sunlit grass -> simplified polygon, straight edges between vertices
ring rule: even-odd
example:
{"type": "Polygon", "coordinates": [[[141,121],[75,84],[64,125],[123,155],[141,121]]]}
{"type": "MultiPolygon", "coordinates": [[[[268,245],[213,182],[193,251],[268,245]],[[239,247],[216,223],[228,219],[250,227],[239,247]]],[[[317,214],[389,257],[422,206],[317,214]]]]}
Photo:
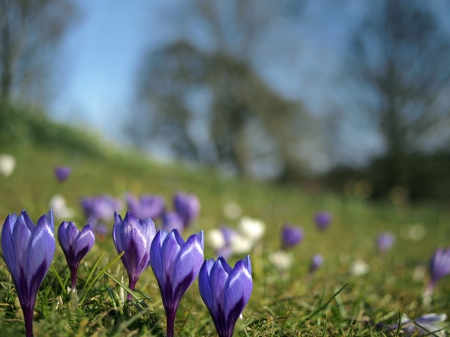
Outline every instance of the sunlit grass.
{"type": "MultiPolygon", "coordinates": [[[[240,205],[244,215],[261,219],[266,223],[266,235],[251,253],[254,283],[252,297],[237,325],[237,334],[241,336],[321,336],[334,335],[383,336],[374,326],[379,322],[394,323],[402,312],[413,318],[429,312],[449,313],[450,293],[450,279],[441,280],[430,305],[422,304],[422,294],[428,280],[428,275],[421,275],[435,248],[450,246],[450,212],[436,205],[394,206],[388,203],[375,203],[353,197],[344,197],[244,180],[225,178],[214,172],[180,165],[167,165],[150,163],[140,157],[138,153],[98,160],[57,150],[53,151],[35,148],[24,148],[15,154],[18,166],[9,178],[0,177],[0,218],[2,223],[8,213],[26,210],[34,220],[48,211],[50,197],[57,193],[63,195],[76,213],[74,220],[79,228],[85,223],[80,204],[80,197],[108,193],[120,198],[127,192],[160,194],[166,198],[167,207],[171,208],[171,197],[177,190],[198,194],[202,207],[200,218],[183,236],[225,224],[235,228],[237,221],[227,219],[223,212],[224,203],[233,201],[240,205]],[[280,248],[280,231],[284,221],[301,226],[306,234],[302,243],[293,249],[294,263],[290,271],[280,272],[268,260],[268,254],[280,248]],[[378,256],[375,245],[377,235],[385,230],[394,233],[397,239],[393,249],[383,256],[378,256]],[[329,230],[318,232],[312,222],[315,211],[330,211],[334,218],[329,230]],[[63,184],[57,184],[52,169],[58,165],[72,166],[72,176],[63,184]],[[371,269],[367,274],[359,276],[351,275],[350,266],[355,259],[363,259],[371,269]],[[307,277],[310,260],[317,252],[324,256],[324,265],[311,277],[307,277]],[[420,224],[425,230],[425,236],[417,242],[411,239],[411,225],[420,224]]],[[[128,278],[120,260],[109,266],[118,256],[111,237],[100,238],[81,264],[78,273],[78,306],[65,288],[70,284],[69,271],[58,243],[53,264],[40,289],[35,310],[35,336],[164,336],[165,315],[156,281],[150,267],[144,272],[137,283],[134,300],[123,307],[120,301],[121,277],[128,278]]],[[[214,326],[207,310],[200,297],[197,280],[183,297],[177,316],[175,330],[176,336],[215,336],[214,326]]],[[[0,261],[0,336],[24,336],[23,318],[10,276],[3,261],[0,261]]],[[[214,252],[206,245],[205,258],[214,257],[214,252]]],[[[233,256],[230,261],[233,265],[241,256],[233,256]]],[[[62,222],[55,220],[55,228],[62,222]]]]}

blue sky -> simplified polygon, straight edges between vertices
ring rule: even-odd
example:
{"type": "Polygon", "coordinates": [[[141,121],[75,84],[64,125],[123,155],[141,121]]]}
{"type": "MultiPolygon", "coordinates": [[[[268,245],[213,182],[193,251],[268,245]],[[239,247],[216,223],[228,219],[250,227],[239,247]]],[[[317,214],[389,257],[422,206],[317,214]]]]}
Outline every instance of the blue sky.
{"type": "MultiPolygon", "coordinates": [[[[145,51],[158,48],[184,34],[189,34],[198,40],[205,38],[194,22],[177,17],[184,2],[178,0],[156,1],[134,0],[133,2],[122,0],[78,0],[82,19],[68,32],[60,52],[60,84],[55,94],[56,98],[51,108],[51,115],[56,119],[84,125],[97,130],[108,139],[121,140],[122,127],[130,112],[135,91],[135,80],[139,64],[145,51]]],[[[302,22],[292,27],[280,27],[280,29],[293,29],[298,30],[290,35],[291,43],[298,52],[286,59],[281,54],[275,59],[260,57],[261,73],[274,87],[288,97],[305,99],[305,103],[315,110],[321,111],[319,92],[326,90],[330,79],[338,69],[346,35],[351,27],[348,17],[357,17],[358,6],[352,5],[348,8],[321,7],[311,3],[302,22]],[[286,63],[291,63],[292,67],[286,67],[286,63]],[[315,86],[322,90],[313,90],[315,86]]]]}

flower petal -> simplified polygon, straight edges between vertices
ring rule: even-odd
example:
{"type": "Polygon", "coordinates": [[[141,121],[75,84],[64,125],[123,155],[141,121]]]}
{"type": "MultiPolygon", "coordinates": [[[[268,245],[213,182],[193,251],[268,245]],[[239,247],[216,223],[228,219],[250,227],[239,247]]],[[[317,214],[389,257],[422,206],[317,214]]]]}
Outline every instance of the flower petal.
{"type": "Polygon", "coordinates": [[[8,267],[14,279],[18,277],[17,272],[17,265],[12,236],[13,229],[15,224],[17,220],[17,214],[9,214],[6,219],[3,226],[2,231],[1,241],[2,249],[3,256],[8,267]]]}
{"type": "Polygon", "coordinates": [[[227,281],[229,276],[228,272],[224,268],[223,264],[229,267],[226,261],[221,257],[216,261],[210,272],[210,282],[213,294],[216,307],[216,312],[224,313],[225,309],[224,292],[227,281]]]}
{"type": "Polygon", "coordinates": [[[77,236],[75,245],[74,250],[75,254],[75,260],[77,264],[78,264],[92,248],[95,242],[95,237],[93,229],[91,225],[92,224],[87,224],[77,236]]]}
{"type": "Polygon", "coordinates": [[[49,222],[49,218],[44,214],[38,221],[29,243],[27,255],[27,268],[26,272],[28,287],[28,301],[34,301],[39,287],[43,280],[49,268],[53,258],[55,250],[55,238],[53,232],[53,226],[49,222]]]}
{"type": "Polygon", "coordinates": [[[161,287],[163,284],[163,270],[162,249],[162,245],[168,233],[160,229],[157,233],[151,244],[150,253],[150,262],[152,269],[159,284],[161,287]]]}
{"type": "Polygon", "coordinates": [[[69,224],[67,221],[63,221],[60,225],[58,229],[58,240],[65,254],[67,254],[67,253],[69,250],[70,245],[68,239],[67,240],[66,230],[69,224]]]}
{"type": "Polygon", "coordinates": [[[30,231],[31,232],[33,231],[35,226],[33,221],[30,218],[25,210],[23,210],[20,215],[21,216],[23,216],[24,221],[26,225],[30,231]]]}
{"type": "MultiPolygon", "coordinates": [[[[20,269],[27,273],[27,265],[26,261],[27,257],[27,250],[30,239],[32,233],[29,229],[22,213],[17,220],[14,226],[12,234],[13,243],[17,272],[20,275],[20,269]]],[[[34,230],[34,224],[33,227],[34,230]]]]}
{"type": "Polygon", "coordinates": [[[224,295],[225,303],[225,316],[229,327],[234,325],[236,321],[242,312],[250,297],[252,289],[252,278],[248,266],[248,262],[241,261],[237,262],[233,270],[229,276],[224,295]]]}
{"type": "Polygon", "coordinates": [[[199,234],[196,234],[189,237],[185,245],[181,249],[176,259],[175,267],[173,271],[173,292],[175,301],[180,300],[182,296],[198,275],[204,260],[203,245],[203,230],[199,234]]]}
{"type": "MultiPolygon", "coordinates": [[[[176,260],[180,250],[180,246],[177,241],[175,231],[171,231],[166,237],[162,245],[161,249],[163,268],[162,267],[163,275],[163,286],[167,286],[166,285],[169,280],[173,286],[173,272],[176,260]]],[[[169,290],[172,292],[172,289],[169,290]]],[[[168,289],[165,290],[168,291],[168,289]]]]}
{"type": "Polygon", "coordinates": [[[122,260],[128,273],[131,278],[136,278],[143,272],[143,267],[147,266],[150,252],[146,250],[146,241],[140,222],[128,211],[120,227],[121,228],[120,232],[121,240],[125,253],[122,257],[122,260]]]}
{"type": "Polygon", "coordinates": [[[74,250],[76,243],[76,239],[79,234],[79,230],[78,229],[75,225],[74,222],[69,222],[68,226],[66,228],[66,237],[70,247],[74,250]]]}
{"type": "Polygon", "coordinates": [[[214,319],[216,314],[215,307],[215,302],[213,292],[210,281],[210,273],[212,268],[214,264],[214,259],[204,261],[199,273],[199,288],[200,294],[205,304],[209,310],[214,319]]]}
{"type": "Polygon", "coordinates": [[[116,212],[115,211],[114,216],[115,222],[113,226],[113,229],[112,234],[114,243],[119,254],[124,251],[124,248],[121,239],[121,235],[120,235],[122,220],[121,216],[116,212]]]}

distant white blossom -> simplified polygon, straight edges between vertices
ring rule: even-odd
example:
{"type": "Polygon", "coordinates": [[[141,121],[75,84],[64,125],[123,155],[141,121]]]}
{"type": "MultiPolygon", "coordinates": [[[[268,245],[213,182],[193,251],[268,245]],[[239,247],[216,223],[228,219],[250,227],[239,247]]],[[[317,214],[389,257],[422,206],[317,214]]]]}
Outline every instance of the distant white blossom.
{"type": "Polygon", "coordinates": [[[251,240],[244,236],[238,233],[236,233],[236,234],[232,236],[230,246],[232,253],[237,254],[242,254],[247,253],[251,251],[253,247],[253,243],[251,240]]]}
{"type": "Polygon", "coordinates": [[[216,251],[223,248],[226,244],[225,238],[221,230],[216,228],[210,230],[206,232],[205,238],[208,245],[216,251]]]}
{"type": "Polygon", "coordinates": [[[264,222],[258,219],[254,219],[249,217],[243,216],[245,217],[242,217],[238,225],[238,229],[240,233],[244,235],[247,238],[254,243],[255,243],[261,239],[264,234],[265,230],[265,226],[264,222]]]}
{"type": "Polygon", "coordinates": [[[369,267],[367,263],[363,260],[361,259],[357,259],[352,262],[350,269],[351,274],[355,275],[356,276],[360,276],[368,273],[370,268],[369,267]]]}
{"type": "Polygon", "coordinates": [[[280,271],[285,271],[291,268],[293,261],[292,255],[289,253],[285,251],[275,251],[277,252],[270,253],[268,257],[269,261],[280,271]]]}
{"type": "Polygon", "coordinates": [[[16,164],[16,161],[14,157],[10,155],[6,154],[2,154],[1,156],[0,154],[0,174],[4,175],[6,177],[10,176],[13,172],[16,164]]]}
{"type": "Polygon", "coordinates": [[[73,218],[75,214],[74,210],[66,206],[66,201],[64,197],[60,195],[55,195],[51,198],[50,203],[50,208],[52,209],[54,217],[56,218],[63,219],[68,219],[73,218]]]}

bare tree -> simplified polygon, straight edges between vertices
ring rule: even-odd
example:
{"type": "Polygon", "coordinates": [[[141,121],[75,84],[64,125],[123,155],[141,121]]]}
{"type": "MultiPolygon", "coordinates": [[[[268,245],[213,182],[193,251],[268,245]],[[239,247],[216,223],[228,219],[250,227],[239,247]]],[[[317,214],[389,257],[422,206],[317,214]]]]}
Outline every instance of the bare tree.
{"type": "MultiPolygon", "coordinates": [[[[271,1],[211,1],[197,0],[188,8],[189,13],[183,16],[189,18],[208,35],[209,47],[199,46],[188,36],[156,52],[148,52],[139,71],[138,98],[142,105],[137,114],[141,122],[132,124],[131,135],[136,139],[142,136],[163,137],[169,143],[177,156],[205,163],[225,165],[242,174],[250,173],[257,162],[266,164],[258,166],[274,166],[280,176],[286,177],[296,171],[298,175],[305,166],[298,152],[298,143],[311,129],[312,121],[300,102],[295,102],[285,98],[270,86],[257,71],[257,64],[262,50],[277,55],[282,39],[273,34],[273,27],[290,14],[289,6],[293,6],[293,1],[286,0],[275,4],[271,1]],[[201,97],[202,104],[195,103],[195,97],[201,97]],[[199,141],[199,132],[203,138],[199,141]],[[201,120],[200,124],[194,122],[201,120]]],[[[284,44],[284,52],[298,52],[297,44],[284,44]]]]}
{"type": "Polygon", "coordinates": [[[69,0],[0,0],[0,98],[5,101],[14,98],[24,98],[34,100],[42,100],[46,95],[44,82],[49,76],[51,65],[52,53],[70,24],[76,16],[75,5],[69,0]]]}
{"type": "Polygon", "coordinates": [[[219,163],[231,166],[240,173],[248,173],[250,162],[274,155],[286,165],[300,162],[293,156],[292,146],[298,139],[297,119],[304,111],[301,104],[283,98],[267,85],[255,71],[246,63],[228,55],[205,52],[185,42],[178,42],[156,53],[150,53],[145,60],[140,71],[139,98],[144,105],[146,111],[151,110],[152,114],[144,113],[140,118],[151,118],[147,122],[133,123],[133,135],[138,138],[144,134],[144,138],[150,136],[164,139],[169,142],[176,155],[183,158],[211,164],[219,163]],[[203,125],[208,136],[208,141],[199,142],[196,134],[189,131],[189,125],[201,109],[207,109],[202,118],[207,122],[203,125]],[[203,94],[203,108],[198,106],[190,107],[190,101],[197,91],[203,94]],[[250,128],[257,126],[257,132],[249,132],[250,128]]]}
{"type": "MultiPolygon", "coordinates": [[[[427,2],[411,0],[387,0],[373,2],[369,15],[355,35],[350,53],[350,62],[348,67],[355,77],[367,98],[359,113],[368,113],[371,121],[382,137],[385,149],[382,154],[383,174],[387,188],[397,185],[404,185],[411,168],[407,158],[417,153],[428,153],[439,149],[450,140],[449,126],[450,118],[450,108],[447,94],[450,88],[450,37],[445,31],[432,6],[433,2],[427,2]],[[436,133],[441,133],[440,139],[436,137],[436,133]]],[[[358,92],[351,92],[355,96],[358,92]]]]}

